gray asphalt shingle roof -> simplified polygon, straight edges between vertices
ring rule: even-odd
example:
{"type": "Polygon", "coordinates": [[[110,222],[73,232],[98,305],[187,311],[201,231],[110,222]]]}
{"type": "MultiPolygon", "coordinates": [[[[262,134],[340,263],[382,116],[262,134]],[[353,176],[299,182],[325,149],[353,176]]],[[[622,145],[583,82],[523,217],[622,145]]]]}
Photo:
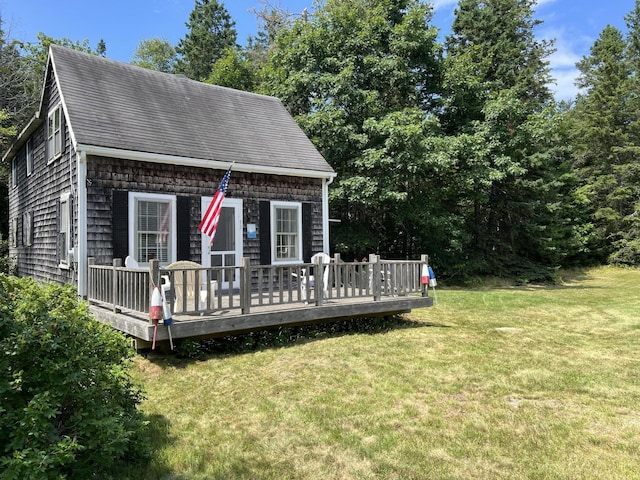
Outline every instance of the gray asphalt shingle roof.
{"type": "Polygon", "coordinates": [[[329,173],[334,172],[277,98],[240,91],[190,80],[180,76],[158,72],[53,45],[51,45],[51,57],[76,141],[80,144],[85,145],[176,156],[192,159],[231,162],[255,166],[310,170],[329,173]]]}

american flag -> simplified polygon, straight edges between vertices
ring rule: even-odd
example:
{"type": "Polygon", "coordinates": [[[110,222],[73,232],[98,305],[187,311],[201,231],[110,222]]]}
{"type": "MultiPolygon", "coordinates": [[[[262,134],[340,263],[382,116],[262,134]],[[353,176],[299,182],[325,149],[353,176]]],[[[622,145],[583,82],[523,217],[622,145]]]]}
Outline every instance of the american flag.
{"type": "Polygon", "coordinates": [[[225,197],[229,182],[232,165],[231,165],[225,174],[215,194],[201,221],[198,230],[210,237],[210,242],[213,244],[215,234],[221,211],[223,201],[225,197]]]}

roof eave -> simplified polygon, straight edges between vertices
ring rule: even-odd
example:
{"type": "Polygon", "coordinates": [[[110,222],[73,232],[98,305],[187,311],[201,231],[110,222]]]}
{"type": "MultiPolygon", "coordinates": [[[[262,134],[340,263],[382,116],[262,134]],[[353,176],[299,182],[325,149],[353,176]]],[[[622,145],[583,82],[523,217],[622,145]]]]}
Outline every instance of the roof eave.
{"type": "Polygon", "coordinates": [[[36,113],[32,118],[18,135],[1,158],[3,163],[13,158],[35,130],[44,122],[36,113]]]}
{"type": "MultiPolygon", "coordinates": [[[[128,150],[100,146],[77,144],[76,151],[83,151],[87,154],[96,156],[118,158],[137,161],[195,167],[213,169],[228,169],[230,162],[204,159],[188,158],[178,156],[128,150]]],[[[264,166],[235,162],[233,170],[249,173],[271,174],[276,175],[326,179],[333,179],[337,174],[333,170],[332,172],[315,170],[264,166]]]]}

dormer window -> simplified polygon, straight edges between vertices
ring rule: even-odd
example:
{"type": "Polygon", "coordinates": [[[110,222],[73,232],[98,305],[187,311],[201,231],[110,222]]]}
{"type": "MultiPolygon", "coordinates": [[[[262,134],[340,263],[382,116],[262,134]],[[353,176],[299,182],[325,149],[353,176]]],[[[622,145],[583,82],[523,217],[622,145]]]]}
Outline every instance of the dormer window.
{"type": "Polygon", "coordinates": [[[47,149],[48,161],[50,162],[54,160],[62,154],[62,105],[60,103],[48,113],[47,133],[47,149]]]}

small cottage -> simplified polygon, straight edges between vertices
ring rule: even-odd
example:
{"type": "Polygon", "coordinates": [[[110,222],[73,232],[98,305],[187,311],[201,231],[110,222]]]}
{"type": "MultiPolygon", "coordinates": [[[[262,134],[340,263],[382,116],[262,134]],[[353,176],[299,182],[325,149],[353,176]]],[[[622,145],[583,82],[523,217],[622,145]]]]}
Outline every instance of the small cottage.
{"type": "MultiPolygon", "coordinates": [[[[87,296],[88,258],[95,259],[95,264],[110,265],[114,259],[132,258],[143,268],[156,258],[163,266],[179,260],[191,260],[205,267],[239,265],[243,256],[254,264],[277,265],[308,263],[313,253],[329,250],[328,187],[336,174],[277,98],[197,82],[178,75],[162,73],[53,45],[50,50],[38,111],[1,159],[10,163],[9,211],[10,221],[10,255],[17,261],[17,274],[77,285],[80,296],[87,296]],[[234,164],[214,244],[197,230],[201,218],[228,167],[234,164]]],[[[226,278],[227,287],[237,287],[235,278],[226,278]]]]}

